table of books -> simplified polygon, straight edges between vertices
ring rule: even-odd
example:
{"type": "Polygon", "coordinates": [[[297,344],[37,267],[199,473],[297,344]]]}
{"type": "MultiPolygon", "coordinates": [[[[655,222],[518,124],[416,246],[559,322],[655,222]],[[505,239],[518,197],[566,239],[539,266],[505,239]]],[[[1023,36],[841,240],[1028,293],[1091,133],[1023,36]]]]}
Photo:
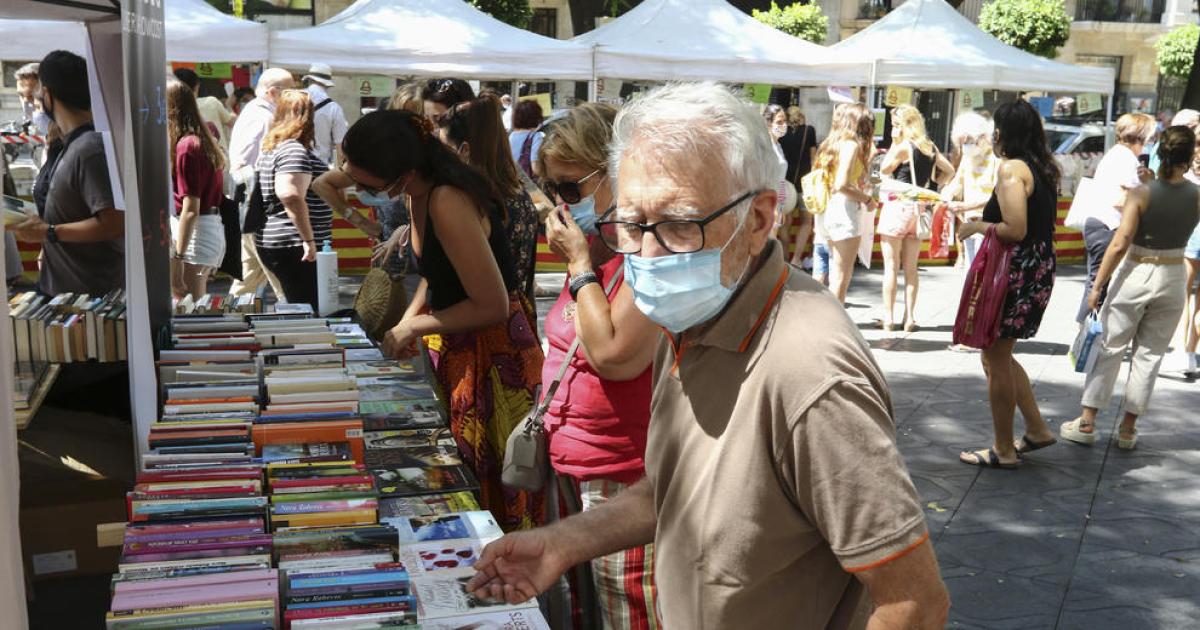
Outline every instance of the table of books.
{"type": "Polygon", "coordinates": [[[171,348],[161,351],[158,370],[164,403],[160,420],[152,427],[137,484],[128,496],[129,515],[118,572],[113,578],[108,630],[196,628],[231,630],[417,628],[439,630],[466,628],[548,629],[534,600],[515,606],[479,600],[463,589],[483,546],[503,534],[489,512],[481,511],[475,496],[476,480],[462,461],[423,361],[387,361],[355,322],[344,318],[317,318],[299,308],[270,313],[176,316],[172,323],[171,348]]]}

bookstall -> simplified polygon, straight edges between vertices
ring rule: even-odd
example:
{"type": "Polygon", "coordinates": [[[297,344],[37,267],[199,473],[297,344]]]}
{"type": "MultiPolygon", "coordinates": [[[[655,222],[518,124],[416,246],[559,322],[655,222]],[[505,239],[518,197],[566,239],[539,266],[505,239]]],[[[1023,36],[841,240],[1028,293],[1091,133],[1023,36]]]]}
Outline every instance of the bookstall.
{"type": "Polygon", "coordinates": [[[113,579],[109,630],[238,624],[239,628],[421,627],[427,630],[469,627],[547,629],[534,599],[518,607],[482,601],[463,590],[484,545],[504,534],[489,513],[480,509],[473,491],[478,486],[451,436],[427,366],[421,360],[387,361],[359,324],[349,318],[315,318],[309,309],[282,305],[268,313],[210,312],[173,317],[169,345],[161,351],[157,369],[164,403],[159,421],[152,426],[136,485],[127,495],[128,523],[100,526],[97,540],[120,548],[120,563],[113,579]]]}

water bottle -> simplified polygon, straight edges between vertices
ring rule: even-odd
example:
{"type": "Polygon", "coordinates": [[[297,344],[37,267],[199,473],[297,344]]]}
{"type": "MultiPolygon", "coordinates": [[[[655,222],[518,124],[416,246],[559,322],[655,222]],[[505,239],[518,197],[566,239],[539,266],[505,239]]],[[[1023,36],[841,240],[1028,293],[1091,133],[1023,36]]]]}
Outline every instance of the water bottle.
{"type": "Polygon", "coordinates": [[[327,316],[339,309],[337,252],[331,248],[331,241],[325,241],[321,250],[317,253],[316,258],[318,301],[319,316],[327,316]]]}

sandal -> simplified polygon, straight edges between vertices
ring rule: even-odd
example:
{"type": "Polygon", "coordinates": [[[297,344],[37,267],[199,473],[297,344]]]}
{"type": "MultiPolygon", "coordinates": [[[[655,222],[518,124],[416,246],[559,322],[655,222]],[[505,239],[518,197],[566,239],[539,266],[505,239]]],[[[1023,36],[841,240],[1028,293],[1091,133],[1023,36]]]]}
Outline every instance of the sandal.
{"type": "Polygon", "coordinates": [[[918,331],[920,328],[919,324],[914,321],[909,320],[904,326],[904,331],[907,333],[912,333],[918,331]]]}
{"type": "Polygon", "coordinates": [[[1077,419],[1062,424],[1060,427],[1060,436],[1067,440],[1081,444],[1087,445],[1091,445],[1095,443],[1097,438],[1094,425],[1089,425],[1093,428],[1092,432],[1085,432],[1081,430],[1084,425],[1082,418],[1075,418],[1077,419]]]}
{"type": "Polygon", "coordinates": [[[1138,433],[1136,427],[1132,427],[1128,429],[1120,428],[1118,432],[1118,436],[1117,445],[1119,449],[1126,450],[1134,450],[1136,446],[1138,438],[1138,433]],[[1129,438],[1122,437],[1122,435],[1129,435],[1129,438]]]}
{"type": "Polygon", "coordinates": [[[1057,443],[1057,439],[1053,438],[1042,442],[1038,442],[1031,439],[1028,435],[1024,435],[1020,440],[1013,442],[1018,454],[1025,454],[1051,446],[1057,443]]]}
{"type": "Polygon", "coordinates": [[[1020,462],[1002,462],[996,453],[992,448],[971,452],[965,451],[960,454],[960,461],[969,465],[1012,470],[1018,468],[1020,462]]]}

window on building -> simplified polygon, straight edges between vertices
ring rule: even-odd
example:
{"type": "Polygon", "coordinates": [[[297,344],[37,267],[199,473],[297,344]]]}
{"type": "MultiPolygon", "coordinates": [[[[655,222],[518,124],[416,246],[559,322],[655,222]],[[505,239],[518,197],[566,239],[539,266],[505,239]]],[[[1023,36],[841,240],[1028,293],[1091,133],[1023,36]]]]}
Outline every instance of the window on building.
{"type": "Polygon", "coordinates": [[[557,19],[558,21],[557,9],[553,8],[537,8],[533,10],[533,15],[528,30],[537,34],[552,38],[557,39],[557,19]]]}

